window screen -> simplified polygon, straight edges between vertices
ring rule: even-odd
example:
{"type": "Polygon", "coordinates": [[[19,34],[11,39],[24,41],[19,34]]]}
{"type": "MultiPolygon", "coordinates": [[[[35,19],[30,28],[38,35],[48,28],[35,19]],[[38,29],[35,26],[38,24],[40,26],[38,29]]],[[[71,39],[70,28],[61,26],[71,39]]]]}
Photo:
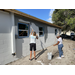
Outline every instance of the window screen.
{"type": "Polygon", "coordinates": [[[55,35],[57,35],[57,29],[55,29],[55,35]]]}
{"type": "Polygon", "coordinates": [[[44,35],[44,31],[43,27],[39,27],[39,36],[43,36],[44,35]]]}
{"type": "Polygon", "coordinates": [[[23,24],[19,23],[18,26],[18,28],[19,32],[18,30],[19,36],[28,36],[28,24],[23,24]]]}

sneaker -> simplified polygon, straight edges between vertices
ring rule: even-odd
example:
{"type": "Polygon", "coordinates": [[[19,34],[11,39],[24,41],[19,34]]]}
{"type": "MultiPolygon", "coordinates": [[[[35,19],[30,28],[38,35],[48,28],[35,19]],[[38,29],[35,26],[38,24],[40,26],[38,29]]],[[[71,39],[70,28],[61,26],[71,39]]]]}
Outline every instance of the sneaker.
{"type": "Polygon", "coordinates": [[[57,57],[57,59],[61,59],[61,57],[57,57]]]}
{"type": "Polygon", "coordinates": [[[60,56],[63,58],[64,58],[64,55],[60,56]]]}
{"type": "Polygon", "coordinates": [[[33,58],[36,60],[37,60],[37,58],[33,58]]]}
{"type": "Polygon", "coordinates": [[[32,61],[32,59],[28,59],[31,61],[32,61]]]}

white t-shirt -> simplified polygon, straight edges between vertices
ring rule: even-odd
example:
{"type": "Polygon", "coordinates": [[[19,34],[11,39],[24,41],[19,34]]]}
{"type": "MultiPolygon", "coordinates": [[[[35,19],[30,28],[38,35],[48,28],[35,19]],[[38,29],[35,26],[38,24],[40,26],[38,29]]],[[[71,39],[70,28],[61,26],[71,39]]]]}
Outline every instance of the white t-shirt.
{"type": "Polygon", "coordinates": [[[61,37],[56,40],[60,42],[58,45],[62,44],[62,38],[61,37]]]}
{"type": "Polygon", "coordinates": [[[30,43],[36,43],[36,36],[30,35],[30,43]]]}

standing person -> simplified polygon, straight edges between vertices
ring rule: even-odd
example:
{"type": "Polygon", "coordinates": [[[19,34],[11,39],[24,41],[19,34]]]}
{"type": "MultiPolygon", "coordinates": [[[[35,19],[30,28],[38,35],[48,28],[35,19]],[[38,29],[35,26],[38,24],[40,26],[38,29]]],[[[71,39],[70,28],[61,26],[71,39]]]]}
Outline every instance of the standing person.
{"type": "Polygon", "coordinates": [[[38,37],[36,33],[37,32],[33,32],[33,28],[30,35],[30,59],[28,60],[32,60],[32,50],[34,47],[34,58],[36,61],[36,51],[35,53],[36,49],[36,39],[38,39],[38,37]]]}
{"type": "Polygon", "coordinates": [[[59,54],[59,58],[58,56],[57,59],[61,59],[61,57],[64,57],[62,49],[63,47],[62,39],[58,33],[57,38],[57,43],[52,46],[54,46],[58,45],[59,54]]]}

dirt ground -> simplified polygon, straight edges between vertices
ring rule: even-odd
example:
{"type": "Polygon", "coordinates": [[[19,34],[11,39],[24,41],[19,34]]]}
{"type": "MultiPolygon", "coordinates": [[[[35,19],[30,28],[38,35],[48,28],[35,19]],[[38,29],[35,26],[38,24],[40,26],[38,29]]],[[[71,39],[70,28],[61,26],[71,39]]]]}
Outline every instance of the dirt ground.
{"type": "Polygon", "coordinates": [[[75,47],[75,41],[67,39],[63,39],[63,45],[64,45],[63,49],[63,53],[65,57],[61,59],[57,59],[55,58],[59,56],[58,47],[59,46],[51,46],[47,48],[47,51],[46,48],[43,52],[43,50],[41,50],[37,52],[36,53],[37,60],[34,60],[34,58],[31,62],[29,59],[29,55],[20,59],[19,59],[16,61],[12,62],[6,65],[75,65],[75,50],[73,50],[75,47]],[[48,55],[47,54],[48,52],[52,52],[52,53],[54,56],[52,60],[48,60],[48,55]]]}

